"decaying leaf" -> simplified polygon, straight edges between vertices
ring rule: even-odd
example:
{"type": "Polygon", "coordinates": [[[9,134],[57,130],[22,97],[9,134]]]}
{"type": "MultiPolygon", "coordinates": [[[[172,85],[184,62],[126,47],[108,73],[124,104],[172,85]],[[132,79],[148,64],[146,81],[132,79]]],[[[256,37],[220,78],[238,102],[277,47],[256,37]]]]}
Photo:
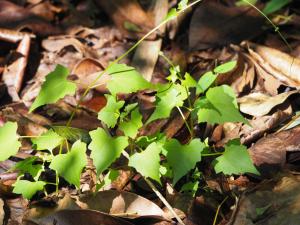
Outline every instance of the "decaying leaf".
{"type": "Polygon", "coordinates": [[[238,101],[240,105],[240,111],[247,114],[258,117],[263,116],[267,114],[276,106],[284,102],[289,96],[298,92],[296,89],[295,91],[291,91],[280,94],[276,96],[269,96],[265,94],[261,93],[252,93],[246,96],[244,96],[238,99],[238,101]]]}
{"type": "Polygon", "coordinates": [[[94,195],[93,194],[84,196],[80,198],[78,203],[82,209],[90,209],[97,210],[101,212],[106,213],[113,215],[116,215],[127,218],[135,218],[143,216],[151,216],[164,217],[164,212],[155,204],[151,201],[133,193],[122,191],[111,190],[99,192],[94,195]]]}

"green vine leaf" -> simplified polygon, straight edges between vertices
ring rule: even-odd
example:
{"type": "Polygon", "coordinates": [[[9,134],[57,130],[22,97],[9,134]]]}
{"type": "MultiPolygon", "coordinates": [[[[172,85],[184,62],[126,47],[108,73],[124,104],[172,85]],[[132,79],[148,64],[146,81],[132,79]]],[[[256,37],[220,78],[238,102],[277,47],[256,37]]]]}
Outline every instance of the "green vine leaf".
{"type": "Polygon", "coordinates": [[[264,9],[263,8],[263,13],[267,15],[271,14],[279,10],[285,6],[289,3],[293,1],[291,0],[270,0],[266,5],[264,9]]]}
{"type": "Polygon", "coordinates": [[[115,126],[120,115],[120,111],[119,111],[123,106],[125,102],[123,101],[117,101],[115,96],[109,95],[105,95],[107,100],[107,103],[105,107],[101,109],[101,110],[98,114],[98,119],[102,121],[109,127],[113,127],[115,126]]]}
{"type": "Polygon", "coordinates": [[[136,70],[134,67],[127,66],[126,64],[114,64],[110,66],[107,72],[111,75],[111,79],[107,82],[107,87],[112,95],[116,95],[118,93],[128,94],[131,93],[136,92],[140,90],[151,89],[154,87],[151,83],[144,79],[142,75],[138,72],[136,70]]]}
{"type": "Polygon", "coordinates": [[[35,163],[37,161],[38,157],[34,156],[24,159],[24,160],[19,162],[15,165],[14,170],[17,170],[19,176],[24,174],[25,173],[29,173],[33,178],[33,179],[37,181],[38,178],[43,169],[43,165],[41,164],[32,164],[35,163]]]}
{"type": "Polygon", "coordinates": [[[122,121],[119,126],[119,129],[123,131],[125,135],[126,136],[130,137],[133,139],[137,136],[138,132],[138,131],[143,125],[142,120],[142,116],[140,113],[138,108],[135,109],[135,110],[131,112],[131,117],[129,121],[122,121]]]}
{"type": "Polygon", "coordinates": [[[44,133],[39,137],[35,138],[31,138],[31,140],[36,150],[47,150],[51,151],[58,146],[64,141],[64,138],[60,136],[55,132],[51,129],[48,130],[48,131],[44,133]]]}
{"type": "Polygon", "coordinates": [[[118,158],[119,158],[122,152],[128,145],[128,141],[127,137],[121,137],[113,138],[108,135],[103,128],[99,128],[90,132],[90,135],[92,140],[89,146],[88,147],[91,151],[91,157],[95,166],[97,171],[97,175],[99,175],[105,170],[118,158]]]}
{"type": "Polygon", "coordinates": [[[185,86],[187,88],[197,87],[198,84],[197,83],[194,79],[189,73],[185,73],[184,78],[185,79],[181,81],[183,82],[181,82],[183,86],[185,86]]]}
{"type": "Polygon", "coordinates": [[[259,175],[260,174],[255,167],[252,162],[249,154],[246,147],[240,143],[239,139],[235,139],[228,142],[225,146],[225,151],[222,155],[215,159],[215,166],[214,166],[216,173],[224,173],[225,175],[240,174],[247,173],[251,173],[259,175]]]}
{"type": "Polygon", "coordinates": [[[148,177],[152,179],[158,181],[156,182],[161,183],[160,178],[160,158],[161,146],[162,145],[154,143],[150,144],[145,150],[139,153],[136,153],[131,156],[129,160],[129,164],[128,165],[136,169],[139,173],[145,177],[148,177]]]}
{"type": "Polygon", "coordinates": [[[179,180],[181,178],[185,175],[192,169],[196,166],[196,163],[201,161],[201,153],[205,147],[205,144],[200,141],[200,139],[193,139],[189,144],[185,145],[181,145],[178,140],[174,139],[169,140],[165,143],[164,148],[167,152],[166,154],[168,163],[172,169],[173,171],[174,178],[173,179],[173,185],[175,185],[179,180]]]}
{"type": "Polygon", "coordinates": [[[73,143],[77,141],[78,140],[80,140],[88,144],[91,140],[87,130],[82,129],[73,127],[63,126],[50,126],[58,135],[64,138],[73,143]]]}
{"type": "Polygon", "coordinates": [[[78,189],[80,186],[80,179],[81,173],[83,169],[86,165],[87,164],[86,151],[86,144],[78,140],[73,145],[71,149],[68,153],[56,155],[53,159],[49,167],[54,170],[56,170],[59,175],[61,176],[71,184],[74,184],[78,189]]]}
{"type": "Polygon", "coordinates": [[[227,73],[234,69],[236,67],[237,63],[237,61],[231,61],[227,62],[218,66],[215,68],[214,68],[213,72],[214,70],[214,73],[218,74],[227,73]]]}
{"type": "Polygon", "coordinates": [[[25,180],[18,180],[12,185],[14,186],[13,193],[20,194],[27,199],[31,199],[34,194],[38,191],[44,190],[43,189],[46,184],[46,183],[42,181],[38,181],[32,182],[25,180]]]}
{"type": "Polygon", "coordinates": [[[204,93],[209,87],[213,84],[217,77],[217,74],[215,74],[211,71],[210,71],[208,72],[207,72],[203,75],[201,77],[198,82],[198,84],[196,92],[198,94],[204,93]]]}
{"type": "Polygon", "coordinates": [[[18,140],[19,137],[17,133],[17,123],[15,122],[6,122],[0,129],[0,161],[3,161],[7,159],[11,156],[16,155],[21,145],[21,144],[18,140]]]}
{"type": "Polygon", "coordinates": [[[31,106],[29,112],[31,112],[40,106],[47,104],[54,103],[55,103],[60,99],[66,96],[67,95],[71,95],[75,94],[76,89],[76,85],[73,83],[67,80],[67,77],[69,73],[68,69],[60,65],[57,65],[54,71],[48,74],[44,83],[43,83],[40,91],[39,94],[31,106]]]}
{"type": "Polygon", "coordinates": [[[147,124],[155,120],[159,119],[168,118],[173,108],[177,106],[179,107],[182,106],[184,101],[187,97],[187,95],[184,87],[178,84],[174,84],[168,89],[164,91],[159,93],[156,95],[157,99],[156,107],[154,111],[150,117],[147,122],[147,124]]]}
{"type": "Polygon", "coordinates": [[[248,124],[250,123],[240,114],[234,92],[230,87],[226,85],[222,85],[222,86],[211,88],[206,92],[206,98],[199,99],[195,104],[195,107],[199,109],[197,113],[198,117],[198,122],[207,122],[211,124],[217,123],[222,124],[226,122],[242,122],[248,124]]]}
{"type": "Polygon", "coordinates": [[[109,185],[119,177],[119,172],[118,170],[110,169],[108,173],[105,176],[103,180],[100,184],[97,185],[96,190],[97,191],[98,191],[102,188],[107,187],[105,186],[109,185]]]}

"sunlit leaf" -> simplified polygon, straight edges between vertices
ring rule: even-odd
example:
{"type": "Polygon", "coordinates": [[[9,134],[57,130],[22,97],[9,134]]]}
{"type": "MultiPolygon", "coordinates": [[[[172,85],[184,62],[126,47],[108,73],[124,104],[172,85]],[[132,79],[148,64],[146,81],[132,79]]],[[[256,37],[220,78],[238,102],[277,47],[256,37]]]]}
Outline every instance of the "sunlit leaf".
{"type": "Polygon", "coordinates": [[[215,169],[216,173],[221,173],[221,172],[227,175],[237,174],[250,173],[256,174],[258,175],[260,174],[254,166],[246,147],[246,146],[242,145],[238,139],[231,140],[231,141],[225,145],[225,151],[222,155],[215,159],[215,169]]]}
{"type": "Polygon", "coordinates": [[[157,99],[156,107],[154,111],[148,120],[147,123],[149,123],[157,119],[159,119],[168,118],[173,108],[177,106],[179,107],[182,106],[184,101],[187,97],[186,91],[185,90],[183,86],[176,84],[173,85],[168,89],[156,95],[157,99]]]}
{"type": "Polygon", "coordinates": [[[7,122],[1,127],[0,128],[0,161],[3,161],[7,159],[11,156],[12,156],[16,155],[21,145],[21,144],[18,140],[19,137],[17,133],[17,123],[15,122],[7,122]]]}
{"type": "Polygon", "coordinates": [[[52,160],[52,161],[49,167],[54,170],[56,170],[59,175],[61,176],[71,184],[74,184],[78,189],[80,186],[80,176],[83,169],[86,165],[87,164],[86,151],[86,144],[78,140],[73,145],[71,149],[68,153],[56,155],[52,160]]]}
{"type": "Polygon", "coordinates": [[[51,151],[58,146],[63,142],[64,138],[60,136],[55,132],[51,129],[48,130],[48,131],[44,133],[39,137],[35,138],[31,138],[32,143],[35,145],[35,149],[38,150],[49,150],[51,151]]]}
{"type": "Polygon", "coordinates": [[[31,199],[34,194],[38,191],[44,190],[43,189],[46,184],[45,182],[41,181],[37,181],[33,182],[25,180],[18,180],[12,185],[14,186],[13,193],[20,194],[22,194],[22,196],[28,199],[31,199]]]}
{"type": "Polygon", "coordinates": [[[142,120],[142,116],[140,113],[138,108],[136,108],[131,114],[130,120],[126,121],[122,121],[119,126],[119,129],[123,131],[126,137],[127,136],[133,138],[135,138],[138,133],[138,131],[143,125],[142,120]]]}
{"type": "Polygon", "coordinates": [[[112,64],[114,65],[110,66],[107,72],[111,75],[111,79],[108,81],[107,86],[112,95],[116,95],[118,93],[122,93],[126,94],[136,92],[140,90],[150,89],[154,86],[149,82],[143,78],[143,77],[135,68],[128,66],[125,64],[112,64]]]}
{"type": "Polygon", "coordinates": [[[120,111],[119,111],[123,106],[125,102],[123,101],[117,101],[115,96],[110,95],[106,95],[107,103],[105,107],[101,109],[101,110],[98,114],[98,119],[102,121],[109,127],[113,127],[115,126],[120,115],[120,111]]]}
{"type": "Polygon", "coordinates": [[[239,112],[235,95],[233,91],[230,87],[226,85],[222,85],[222,86],[211,88],[206,92],[206,98],[196,101],[195,106],[199,109],[197,113],[198,117],[198,122],[207,122],[212,124],[216,123],[221,124],[227,122],[242,122],[248,124],[250,124],[239,112]]]}
{"type": "Polygon", "coordinates": [[[201,153],[205,146],[206,145],[199,140],[201,139],[193,139],[189,144],[185,145],[181,145],[178,140],[174,139],[170,139],[172,140],[167,141],[164,147],[166,149],[167,153],[167,159],[168,163],[172,169],[173,171],[174,178],[173,179],[173,185],[175,185],[179,180],[181,178],[185,175],[192,169],[196,166],[196,163],[201,161],[201,153]]]}
{"type": "Polygon", "coordinates": [[[100,128],[97,129],[90,132],[90,135],[92,140],[89,146],[88,146],[91,151],[91,157],[96,168],[97,172],[98,176],[99,175],[105,170],[118,158],[119,158],[122,152],[128,145],[128,139],[125,137],[119,137],[115,138],[111,137],[106,133],[104,129],[100,128]]]}
{"type": "Polygon", "coordinates": [[[228,62],[227,62],[218,66],[216,68],[215,67],[213,71],[215,72],[213,73],[225,73],[229,72],[235,68],[237,64],[237,61],[230,61],[228,62]]]}
{"type": "Polygon", "coordinates": [[[75,94],[76,89],[76,85],[73,83],[67,80],[67,77],[69,73],[68,69],[60,65],[57,65],[54,71],[48,74],[44,83],[43,83],[40,91],[39,94],[31,106],[29,111],[31,112],[38,107],[46,104],[55,103],[60,99],[66,96],[67,95],[71,95],[75,94]]]}
{"type": "Polygon", "coordinates": [[[160,180],[159,176],[160,172],[160,157],[159,155],[161,151],[161,146],[155,143],[152,143],[143,151],[139,153],[136,153],[131,156],[129,160],[129,164],[128,165],[134,168],[141,174],[145,177],[148,177],[160,183],[161,183],[160,180]]]}

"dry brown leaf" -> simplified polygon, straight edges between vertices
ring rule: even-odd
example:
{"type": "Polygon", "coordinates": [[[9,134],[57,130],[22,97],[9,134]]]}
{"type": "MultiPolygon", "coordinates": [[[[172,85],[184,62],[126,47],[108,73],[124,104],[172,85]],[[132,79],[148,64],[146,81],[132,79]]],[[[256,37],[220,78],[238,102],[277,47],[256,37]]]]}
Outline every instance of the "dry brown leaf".
{"type": "Polygon", "coordinates": [[[280,94],[275,96],[271,96],[261,93],[252,93],[243,97],[237,99],[240,107],[240,111],[249,115],[256,116],[256,117],[263,116],[267,114],[276,106],[282,103],[291,95],[300,92],[296,90],[295,91],[291,91],[280,94]]]}
{"type": "MultiPolygon", "coordinates": [[[[76,83],[78,83],[79,90],[80,89],[86,89],[99,75],[104,69],[104,68],[100,62],[94,59],[89,58],[85,58],[78,62],[74,67],[71,73],[77,76],[76,83]]],[[[95,89],[100,92],[107,92],[106,83],[110,80],[110,76],[109,75],[105,73],[98,80],[98,81],[94,84],[98,86],[95,89]]]]}
{"type": "MultiPolygon", "coordinates": [[[[287,152],[299,151],[300,147],[300,125],[289,130],[283,131],[277,133],[271,134],[263,138],[262,138],[249,148],[249,152],[253,161],[255,165],[260,166],[268,165],[273,166],[273,165],[278,166],[283,166],[286,161],[286,156],[287,152]]],[[[271,168],[269,172],[273,172],[271,168]]]]}
{"type": "Polygon", "coordinates": [[[259,64],[262,68],[281,82],[288,86],[295,87],[300,87],[300,75],[299,77],[300,69],[300,59],[290,56],[290,55],[275,49],[259,45],[252,43],[246,43],[243,45],[249,45],[249,51],[251,55],[259,64]]]}
{"type": "Polygon", "coordinates": [[[91,209],[96,210],[113,215],[117,215],[122,217],[131,218],[154,216],[157,217],[164,218],[164,212],[155,204],[149,200],[136,194],[128,192],[122,191],[110,190],[108,191],[103,191],[99,192],[94,195],[92,194],[81,197],[77,203],[83,209],[91,209]]]}
{"type": "Polygon", "coordinates": [[[120,30],[127,34],[142,33],[144,33],[148,31],[152,28],[154,23],[153,22],[151,17],[144,11],[140,5],[137,0],[128,1],[126,0],[116,0],[112,1],[102,0],[96,0],[96,3],[109,15],[116,25],[120,30]],[[132,24],[136,26],[136,27],[141,30],[137,32],[131,32],[125,27],[125,23],[132,24]]]}
{"type": "Polygon", "coordinates": [[[0,40],[3,40],[9,42],[15,43],[22,40],[27,35],[34,39],[35,35],[24,32],[21,32],[14,30],[2,28],[0,28],[0,40]]]}
{"type": "Polygon", "coordinates": [[[24,75],[27,64],[30,47],[30,36],[26,34],[18,46],[18,47],[16,51],[19,55],[20,54],[19,58],[10,65],[6,67],[3,73],[3,77],[2,78],[5,83],[7,86],[9,95],[12,97],[13,101],[19,101],[20,99],[18,94],[21,88],[24,75]]]}
{"type": "Polygon", "coordinates": [[[62,210],[47,216],[37,219],[30,219],[24,221],[24,225],[54,225],[52,224],[67,225],[81,224],[96,225],[102,224],[109,225],[133,225],[133,224],[119,218],[114,217],[97,211],[91,210],[62,210]]]}
{"type": "Polygon", "coordinates": [[[238,43],[242,41],[253,37],[262,32],[261,27],[264,23],[264,18],[261,17],[257,11],[252,8],[238,7],[226,7],[220,3],[216,3],[212,1],[206,1],[198,6],[192,17],[189,34],[189,46],[191,50],[202,49],[236,43],[238,43]]]}
{"type": "Polygon", "coordinates": [[[238,202],[236,209],[232,216],[231,220],[227,225],[269,225],[298,224],[300,220],[300,188],[299,190],[300,181],[299,176],[294,176],[288,173],[289,174],[282,174],[274,178],[259,185],[254,189],[244,193],[238,202]]]}

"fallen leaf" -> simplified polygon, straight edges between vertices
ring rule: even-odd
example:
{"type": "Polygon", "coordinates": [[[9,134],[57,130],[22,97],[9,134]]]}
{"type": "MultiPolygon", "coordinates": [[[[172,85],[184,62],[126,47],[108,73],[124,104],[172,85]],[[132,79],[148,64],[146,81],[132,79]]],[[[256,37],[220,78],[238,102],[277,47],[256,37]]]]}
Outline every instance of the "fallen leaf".
{"type": "Polygon", "coordinates": [[[81,208],[86,209],[91,209],[96,210],[113,215],[120,216],[126,218],[133,218],[149,216],[156,216],[164,219],[164,212],[155,204],[149,200],[136,194],[128,192],[122,191],[110,190],[106,191],[99,192],[94,195],[92,194],[84,196],[79,199],[79,203],[77,202],[81,208]]]}
{"type": "Polygon", "coordinates": [[[258,12],[252,8],[238,7],[226,7],[220,3],[216,3],[211,1],[207,1],[198,6],[193,15],[191,20],[189,34],[189,48],[195,50],[226,45],[229,44],[238,43],[246,39],[249,39],[257,35],[262,31],[261,27],[264,23],[264,19],[260,16],[258,12]]]}
{"type": "Polygon", "coordinates": [[[291,91],[280,94],[275,96],[271,96],[261,93],[252,93],[237,99],[240,107],[240,111],[247,114],[258,117],[263,116],[267,114],[276,106],[284,102],[289,96],[298,92],[296,89],[295,91],[291,91]]]}
{"type": "Polygon", "coordinates": [[[23,221],[25,225],[50,225],[54,224],[67,225],[82,224],[97,225],[101,224],[110,225],[133,225],[133,224],[119,218],[114,217],[97,211],[91,210],[63,210],[59,211],[44,217],[36,219],[31,219],[23,221]]]}
{"type": "Polygon", "coordinates": [[[17,50],[15,51],[19,54],[20,54],[19,58],[10,65],[6,67],[3,73],[2,79],[5,83],[7,86],[9,95],[12,97],[13,101],[19,101],[20,99],[18,94],[21,88],[24,75],[27,64],[30,47],[30,37],[29,35],[25,35],[22,40],[19,44],[17,50]]]}

